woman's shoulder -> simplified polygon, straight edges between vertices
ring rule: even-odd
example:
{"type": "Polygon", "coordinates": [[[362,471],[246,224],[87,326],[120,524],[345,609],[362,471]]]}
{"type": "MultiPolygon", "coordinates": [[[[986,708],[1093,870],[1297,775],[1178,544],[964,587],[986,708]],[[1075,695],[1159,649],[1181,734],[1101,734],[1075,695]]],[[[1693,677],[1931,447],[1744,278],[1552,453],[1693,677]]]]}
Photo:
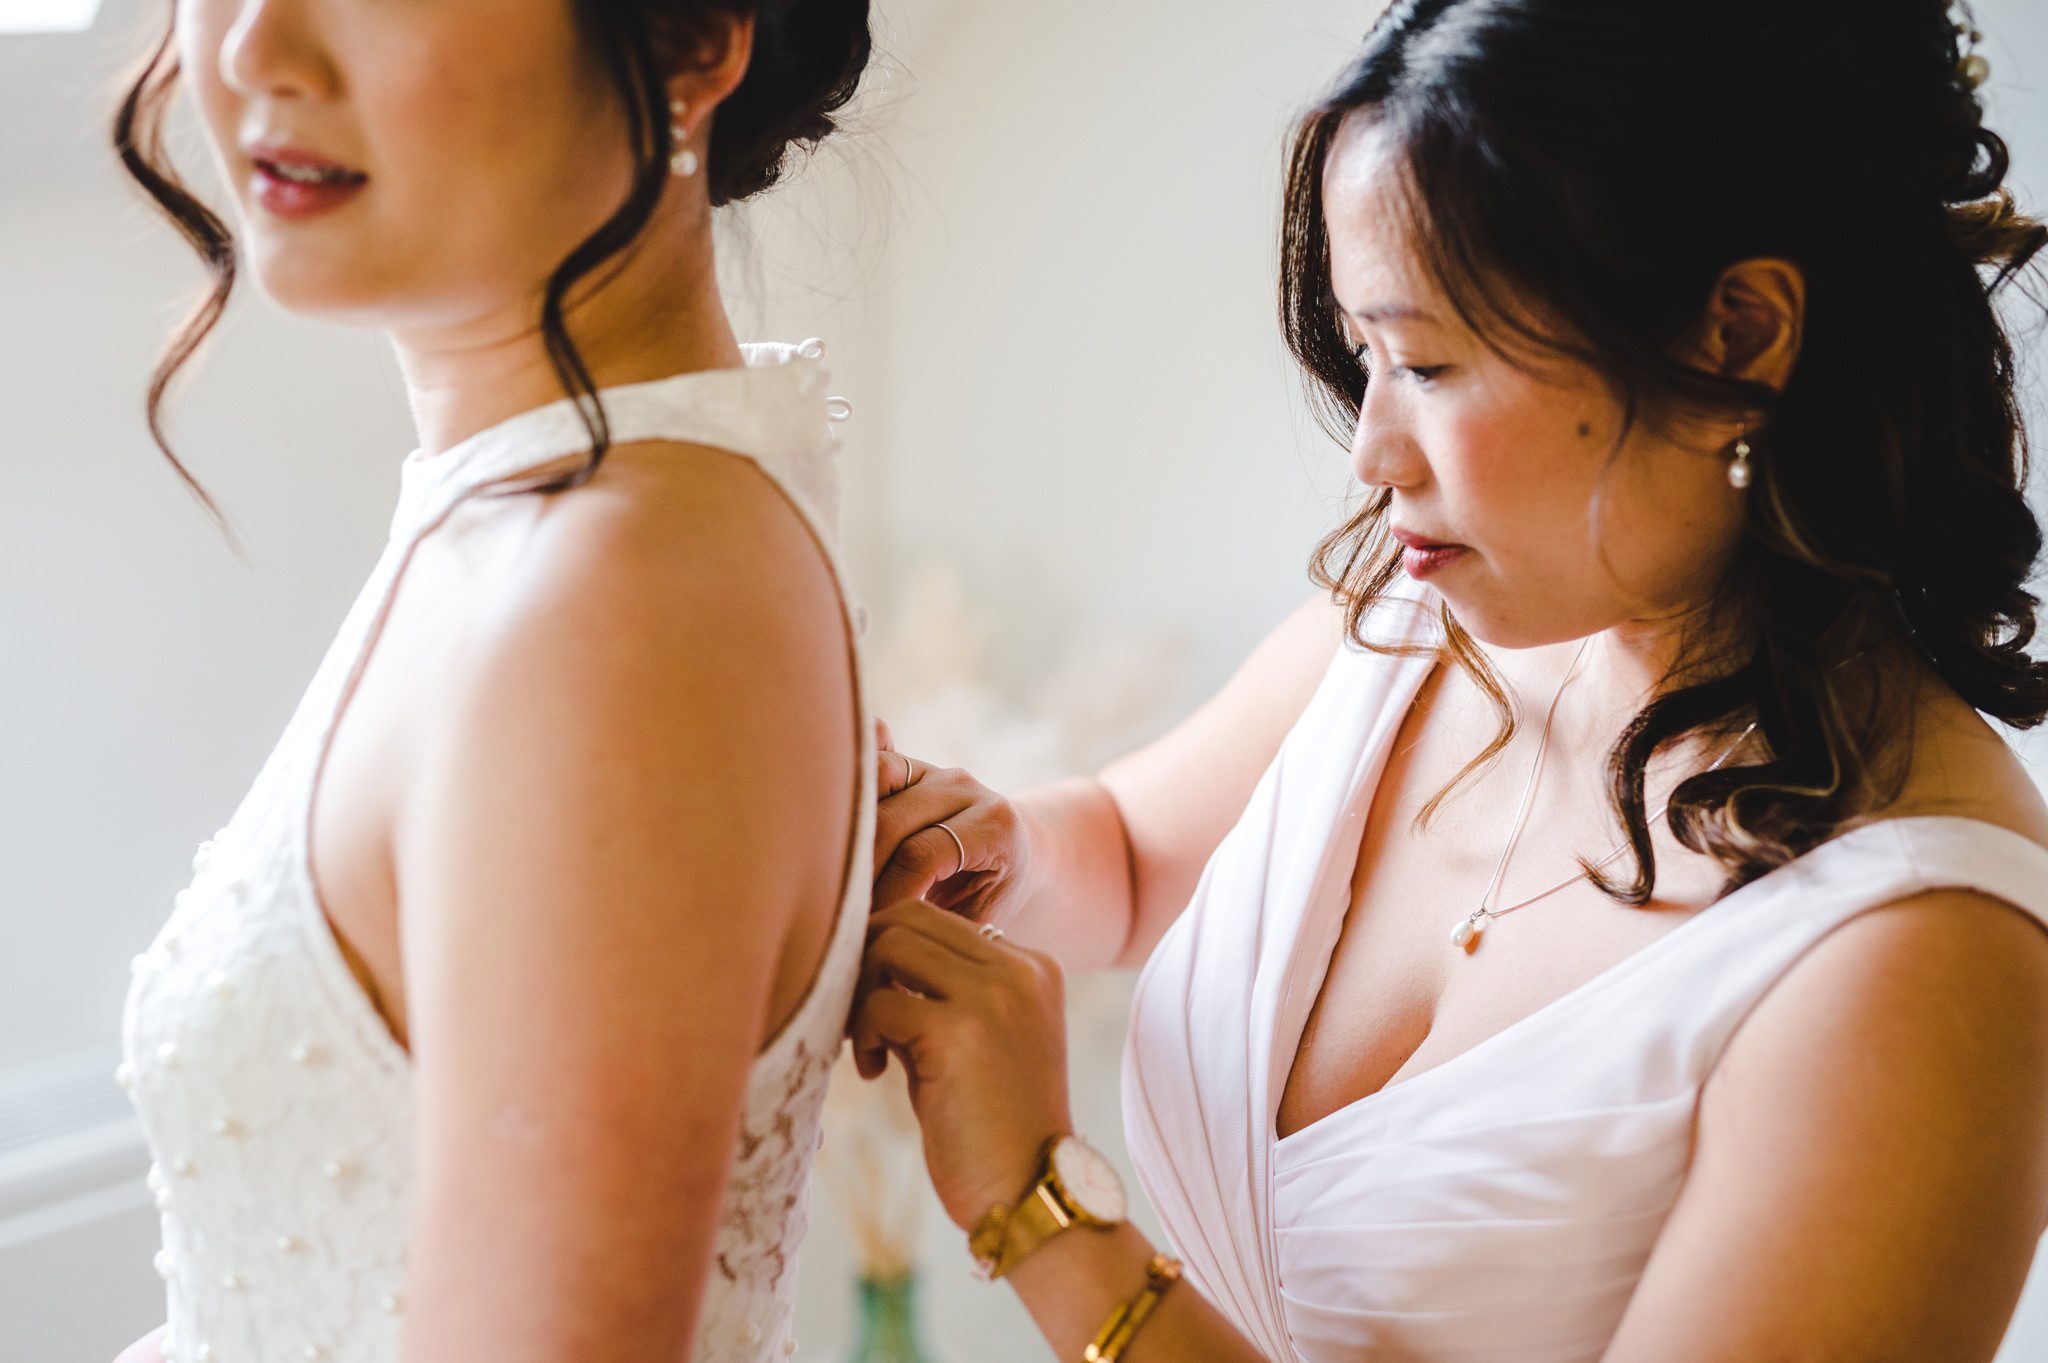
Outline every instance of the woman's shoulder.
{"type": "Polygon", "coordinates": [[[443,679],[444,732],[461,732],[465,715],[482,711],[572,727],[588,736],[668,733],[685,743],[716,714],[728,728],[745,715],[761,715],[767,731],[798,741],[839,731],[853,701],[853,666],[844,601],[824,552],[779,485],[747,457],[708,447],[649,440],[615,447],[589,482],[562,494],[504,499],[486,509],[454,555],[461,597],[458,672],[443,679]]]}

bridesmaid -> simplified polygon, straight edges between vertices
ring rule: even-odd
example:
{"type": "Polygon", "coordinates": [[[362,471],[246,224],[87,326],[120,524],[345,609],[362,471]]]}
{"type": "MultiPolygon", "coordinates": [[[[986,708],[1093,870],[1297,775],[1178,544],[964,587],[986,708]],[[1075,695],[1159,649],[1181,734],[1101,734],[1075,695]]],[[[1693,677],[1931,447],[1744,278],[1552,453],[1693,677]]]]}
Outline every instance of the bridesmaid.
{"type": "Polygon", "coordinates": [[[881,751],[877,902],[852,1030],[864,1074],[906,1064],[937,1191],[984,1272],[1012,1283],[1060,1359],[1744,1363],[1766,1358],[1990,1360],[2016,1303],[2048,1210],[2048,807],[1988,717],[2025,728],[2048,716],[2048,665],[2029,656],[2040,529],[2027,504],[2011,350],[1993,296],[2048,239],[2005,190],[2006,146],[1980,123],[1978,35],[1939,0],[1412,0],[1394,5],[1296,138],[1286,195],[1282,298],[1287,337],[1368,495],[1315,559],[1322,595],[1277,629],[1215,698],[1173,732],[1099,775],[1009,797],[895,751],[881,751]],[[1071,1128],[1061,1016],[1061,969],[1141,965],[1123,1084],[1130,1152],[1173,1247],[1161,1253],[1127,1222],[1117,1177],[1071,1128]]]}

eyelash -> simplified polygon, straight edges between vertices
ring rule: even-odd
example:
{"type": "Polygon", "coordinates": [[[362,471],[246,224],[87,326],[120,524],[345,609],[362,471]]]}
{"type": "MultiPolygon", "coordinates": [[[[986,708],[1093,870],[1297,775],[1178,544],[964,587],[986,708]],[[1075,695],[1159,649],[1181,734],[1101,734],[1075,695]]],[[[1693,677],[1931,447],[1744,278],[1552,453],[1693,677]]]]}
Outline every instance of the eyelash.
{"type": "MultiPolygon", "coordinates": [[[[1400,373],[1405,372],[1420,384],[1427,385],[1436,379],[1449,366],[1436,366],[1412,367],[1394,366],[1395,372],[1400,373]]],[[[1368,346],[1364,343],[1359,343],[1351,347],[1352,356],[1362,369],[1370,373],[1370,354],[1368,346]]]]}

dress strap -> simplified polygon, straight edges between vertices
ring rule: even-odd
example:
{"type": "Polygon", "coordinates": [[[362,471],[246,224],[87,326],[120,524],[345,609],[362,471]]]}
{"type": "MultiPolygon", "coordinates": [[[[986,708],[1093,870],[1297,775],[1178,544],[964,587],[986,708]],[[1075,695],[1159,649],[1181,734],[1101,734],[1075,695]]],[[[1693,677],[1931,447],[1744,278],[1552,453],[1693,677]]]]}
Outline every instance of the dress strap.
{"type": "MultiPolygon", "coordinates": [[[[817,342],[753,343],[743,346],[745,367],[686,372],[651,381],[603,388],[599,394],[612,445],[659,440],[711,446],[750,458],[797,496],[804,510],[837,542],[838,505],[834,406],[844,402],[829,397],[817,342]]],[[[400,493],[391,526],[394,541],[426,534],[459,503],[482,488],[590,449],[590,435],[576,400],[566,397],[508,418],[435,455],[415,449],[403,462],[400,493]]]]}
{"type": "Polygon", "coordinates": [[[1962,888],[1978,891],[2011,904],[2048,928],[2048,848],[2009,828],[1980,819],[1956,816],[1908,816],[1880,821],[1896,836],[1900,854],[1912,868],[1919,889],[1962,888]]]}

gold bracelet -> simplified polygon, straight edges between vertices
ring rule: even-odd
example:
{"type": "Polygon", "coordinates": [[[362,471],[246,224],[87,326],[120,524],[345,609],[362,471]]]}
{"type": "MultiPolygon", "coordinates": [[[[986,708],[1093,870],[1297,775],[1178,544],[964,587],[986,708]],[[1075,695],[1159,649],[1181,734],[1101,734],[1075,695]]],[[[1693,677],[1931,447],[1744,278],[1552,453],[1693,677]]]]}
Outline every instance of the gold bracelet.
{"type": "Polygon", "coordinates": [[[1087,1346],[1083,1356],[1084,1363],[1115,1363],[1153,1311],[1164,1294],[1181,1276],[1182,1262],[1162,1253],[1155,1253],[1147,1265],[1147,1283],[1135,1296],[1117,1308],[1094,1341],[1087,1346]]]}

